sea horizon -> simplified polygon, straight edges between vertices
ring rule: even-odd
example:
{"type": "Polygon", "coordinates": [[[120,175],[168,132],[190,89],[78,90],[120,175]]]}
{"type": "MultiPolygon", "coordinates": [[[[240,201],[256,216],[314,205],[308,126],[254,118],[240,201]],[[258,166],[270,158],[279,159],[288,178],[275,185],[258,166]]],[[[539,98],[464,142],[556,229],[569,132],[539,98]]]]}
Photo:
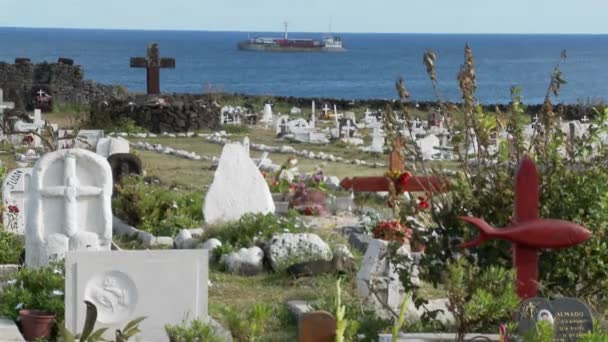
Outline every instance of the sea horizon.
{"type": "MultiPolygon", "coordinates": [[[[437,72],[442,100],[456,102],[460,100],[456,77],[463,60],[464,44],[472,46],[478,79],[477,97],[482,104],[509,104],[511,86],[522,87],[523,102],[527,104],[542,104],[552,70],[564,49],[568,56],[561,67],[566,82],[558,98],[551,100],[555,103],[601,102],[608,94],[608,85],[602,76],[608,68],[608,34],[596,34],[446,33],[361,33],[333,32],[342,37],[347,53],[270,53],[237,51],[236,44],[254,35],[278,36],[281,32],[174,30],[45,28],[0,27],[0,39],[3,43],[0,61],[12,63],[16,57],[30,58],[34,62],[55,62],[59,57],[70,58],[84,69],[85,78],[104,84],[122,85],[134,92],[145,91],[145,70],[129,68],[129,57],[145,56],[147,44],[153,41],[159,43],[161,57],[175,57],[176,69],[161,70],[161,90],[170,93],[202,93],[211,85],[215,89],[230,93],[270,96],[316,97],[352,100],[374,99],[391,100],[396,98],[395,81],[402,75],[414,101],[435,101],[434,93],[422,62],[424,51],[431,50],[437,53],[437,72]]],[[[295,38],[320,38],[325,32],[288,32],[295,38]]]]}

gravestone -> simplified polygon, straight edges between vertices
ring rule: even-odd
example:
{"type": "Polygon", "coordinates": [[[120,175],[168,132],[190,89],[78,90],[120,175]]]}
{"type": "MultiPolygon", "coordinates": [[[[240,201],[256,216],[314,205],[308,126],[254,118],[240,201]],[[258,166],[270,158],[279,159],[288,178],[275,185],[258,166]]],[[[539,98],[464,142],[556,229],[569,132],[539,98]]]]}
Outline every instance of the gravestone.
{"type": "Polygon", "coordinates": [[[247,154],[244,147],[239,143],[229,143],[224,146],[213,181],[205,197],[203,208],[205,220],[208,224],[224,221],[237,220],[246,213],[275,213],[275,206],[269,188],[261,173],[247,154]]]}
{"type": "Polygon", "coordinates": [[[20,234],[24,234],[25,228],[25,214],[27,210],[27,192],[29,188],[31,178],[32,170],[31,168],[19,168],[11,171],[6,175],[3,181],[3,199],[4,203],[3,220],[4,227],[9,231],[20,234]]]}
{"type": "Polygon", "coordinates": [[[38,160],[33,169],[32,178],[27,197],[28,207],[25,230],[26,242],[26,266],[45,266],[51,259],[62,258],[67,251],[90,250],[109,250],[112,238],[112,217],[111,204],[112,178],[110,166],[104,158],[90,151],[79,149],[68,149],[48,153],[38,160]]]}
{"type": "Polygon", "coordinates": [[[147,94],[160,94],[160,75],[159,70],[162,68],[175,68],[175,58],[160,58],[158,44],[156,43],[149,43],[147,50],[147,57],[132,57],[130,60],[130,66],[133,68],[147,68],[147,94]]]}
{"type": "Polygon", "coordinates": [[[250,139],[247,137],[246,136],[243,140],[243,146],[245,149],[247,155],[250,156],[250,139]]]}
{"type": "Polygon", "coordinates": [[[112,175],[114,184],[119,184],[123,177],[131,174],[142,175],[142,163],[139,157],[133,154],[127,153],[119,153],[110,155],[107,159],[109,164],[112,171],[112,175]]]}
{"type": "Polygon", "coordinates": [[[315,311],[304,314],[299,323],[299,333],[298,342],[332,342],[335,340],[336,330],[336,319],[329,313],[325,311],[315,311]]]}
{"type": "Polygon", "coordinates": [[[280,117],[279,118],[276,122],[275,128],[275,132],[277,136],[277,137],[281,137],[289,133],[290,131],[288,130],[289,126],[288,127],[289,117],[285,115],[280,117]]]}
{"type": "Polygon", "coordinates": [[[353,137],[355,132],[356,132],[357,127],[353,119],[348,118],[344,118],[339,120],[339,137],[344,137],[351,138],[353,137]]]}
{"type": "Polygon", "coordinates": [[[262,120],[261,118],[260,122],[263,123],[272,123],[273,121],[273,117],[272,106],[270,102],[266,102],[264,105],[262,120]]]}
{"type": "Polygon", "coordinates": [[[141,334],[137,336],[141,341],[152,342],[167,341],[164,324],[178,325],[184,320],[207,319],[208,291],[208,252],[202,248],[193,250],[77,252],[68,252],[65,264],[66,273],[65,290],[65,324],[69,331],[83,331],[86,312],[85,300],[91,301],[97,307],[98,315],[95,328],[109,328],[104,338],[114,338],[114,329],[121,329],[131,320],[143,316],[148,317],[140,323],[141,334]]]}
{"type": "MultiPolygon", "coordinates": [[[[59,141],[59,149],[74,148],[91,149],[95,149],[97,145],[99,140],[104,137],[104,130],[79,130],[76,139],[65,139],[59,141]]],[[[72,134],[75,132],[72,130],[59,130],[57,135],[61,138],[72,134]]]]}
{"type": "Polygon", "coordinates": [[[96,147],[96,153],[106,158],[113,154],[124,153],[130,153],[130,148],[129,141],[121,137],[103,137],[98,140],[96,147]]]}
{"type": "Polygon", "coordinates": [[[549,300],[545,298],[535,297],[524,300],[521,304],[516,316],[516,320],[518,324],[518,334],[522,336],[528,331],[533,328],[537,321],[544,320],[553,325],[554,337],[554,341],[564,342],[571,341],[576,341],[582,335],[593,330],[593,317],[587,305],[575,298],[558,298],[554,300],[549,300]]]}

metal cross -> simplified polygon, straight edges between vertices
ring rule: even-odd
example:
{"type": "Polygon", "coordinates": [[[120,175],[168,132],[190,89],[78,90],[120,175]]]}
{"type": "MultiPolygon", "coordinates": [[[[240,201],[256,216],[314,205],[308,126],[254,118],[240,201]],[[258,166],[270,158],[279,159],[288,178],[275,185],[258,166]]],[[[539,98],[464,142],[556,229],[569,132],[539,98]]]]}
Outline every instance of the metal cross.
{"type": "Polygon", "coordinates": [[[78,209],[77,200],[79,197],[90,196],[97,196],[101,195],[103,190],[101,187],[89,186],[82,186],[80,185],[76,176],[76,160],[75,156],[71,154],[66,154],[64,161],[64,186],[54,186],[46,188],[40,190],[42,197],[63,197],[65,200],[65,233],[68,237],[72,237],[77,232],[79,224],[77,221],[77,215],[78,209]]]}

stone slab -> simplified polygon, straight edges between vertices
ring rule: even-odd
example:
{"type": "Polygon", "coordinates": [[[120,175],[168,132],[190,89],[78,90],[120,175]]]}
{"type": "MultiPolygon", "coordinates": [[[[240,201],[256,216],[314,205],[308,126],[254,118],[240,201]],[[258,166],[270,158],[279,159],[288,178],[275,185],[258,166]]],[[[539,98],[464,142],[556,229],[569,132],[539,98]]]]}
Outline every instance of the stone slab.
{"type": "Polygon", "coordinates": [[[28,191],[31,179],[32,169],[30,168],[18,168],[9,172],[5,177],[2,184],[3,203],[4,207],[2,220],[5,228],[9,231],[23,235],[25,230],[25,220],[27,207],[27,191],[28,191]]]}
{"type": "Polygon", "coordinates": [[[98,318],[96,328],[109,327],[109,332],[106,338],[110,338],[116,328],[123,328],[128,321],[141,316],[148,316],[140,325],[143,334],[137,336],[143,341],[152,342],[166,341],[164,324],[179,324],[184,320],[203,319],[207,317],[208,283],[208,255],[207,250],[191,250],[118,251],[98,252],[68,252],[66,261],[65,319],[67,328],[71,331],[79,331],[83,329],[86,310],[84,300],[91,300],[98,307],[98,318]]]}
{"type": "Polygon", "coordinates": [[[19,331],[16,324],[13,320],[6,318],[0,318],[0,341],[5,342],[25,342],[25,340],[19,331]]]}

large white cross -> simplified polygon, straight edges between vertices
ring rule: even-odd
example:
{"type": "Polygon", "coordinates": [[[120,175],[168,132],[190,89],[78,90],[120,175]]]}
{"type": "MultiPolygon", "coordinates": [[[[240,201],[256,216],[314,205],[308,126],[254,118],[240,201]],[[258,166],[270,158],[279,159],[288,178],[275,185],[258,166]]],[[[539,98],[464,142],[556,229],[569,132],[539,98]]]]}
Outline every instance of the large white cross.
{"type": "Polygon", "coordinates": [[[97,196],[102,194],[103,188],[92,186],[81,186],[76,177],[76,157],[70,154],[66,154],[64,161],[64,176],[65,186],[55,186],[41,189],[40,192],[43,197],[63,197],[65,200],[65,233],[68,237],[72,237],[78,230],[77,213],[78,209],[77,202],[78,197],[91,196],[97,196]]]}
{"type": "Polygon", "coordinates": [[[3,91],[4,90],[0,89],[0,115],[2,115],[3,114],[5,109],[13,109],[14,107],[14,102],[8,102],[10,101],[4,102],[3,97],[3,91]]]}

